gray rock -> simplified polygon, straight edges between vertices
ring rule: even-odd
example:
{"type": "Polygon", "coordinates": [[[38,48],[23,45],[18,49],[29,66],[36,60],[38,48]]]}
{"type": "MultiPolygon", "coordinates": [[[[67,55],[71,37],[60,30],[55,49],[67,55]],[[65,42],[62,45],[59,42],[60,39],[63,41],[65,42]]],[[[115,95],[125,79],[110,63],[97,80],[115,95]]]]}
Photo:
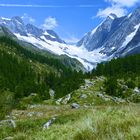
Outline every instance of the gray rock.
{"type": "Polygon", "coordinates": [[[56,104],[59,105],[61,104],[62,98],[58,98],[60,99],[56,100],[56,104]]]}
{"type": "Polygon", "coordinates": [[[116,97],[112,97],[112,100],[117,103],[125,103],[126,101],[120,98],[116,97]]]}
{"type": "Polygon", "coordinates": [[[54,116],[52,119],[51,119],[43,125],[43,130],[47,129],[53,124],[56,119],[54,116]]]}
{"type": "Polygon", "coordinates": [[[37,93],[31,93],[30,96],[37,96],[37,93]]]}
{"type": "Polygon", "coordinates": [[[136,93],[140,93],[140,89],[139,91],[138,87],[135,87],[133,91],[136,93]]]}
{"type": "Polygon", "coordinates": [[[68,100],[69,102],[71,98],[71,94],[69,94],[66,96],[65,97],[62,102],[63,104],[67,104],[68,102],[68,100]]]}
{"type": "Polygon", "coordinates": [[[82,99],[86,99],[87,97],[87,95],[85,94],[83,94],[79,97],[82,99]]]}
{"type": "Polygon", "coordinates": [[[101,93],[97,94],[98,97],[104,98],[104,95],[101,93]]]}
{"type": "Polygon", "coordinates": [[[4,138],[3,140],[14,140],[14,138],[9,136],[9,137],[4,138]]]}
{"type": "Polygon", "coordinates": [[[29,117],[31,117],[35,116],[39,117],[43,116],[43,113],[41,112],[30,112],[26,115],[29,117]]]}
{"type": "Polygon", "coordinates": [[[76,109],[80,108],[80,105],[76,103],[72,103],[71,107],[74,109],[76,109]]]}
{"type": "Polygon", "coordinates": [[[126,91],[127,89],[128,91],[128,86],[124,85],[122,85],[122,89],[126,91]]]}
{"type": "Polygon", "coordinates": [[[54,98],[55,94],[55,91],[51,89],[50,89],[49,93],[51,98],[54,98]]]}
{"type": "Polygon", "coordinates": [[[0,121],[0,127],[7,127],[16,128],[16,124],[14,120],[10,119],[11,120],[4,120],[0,121]]]}

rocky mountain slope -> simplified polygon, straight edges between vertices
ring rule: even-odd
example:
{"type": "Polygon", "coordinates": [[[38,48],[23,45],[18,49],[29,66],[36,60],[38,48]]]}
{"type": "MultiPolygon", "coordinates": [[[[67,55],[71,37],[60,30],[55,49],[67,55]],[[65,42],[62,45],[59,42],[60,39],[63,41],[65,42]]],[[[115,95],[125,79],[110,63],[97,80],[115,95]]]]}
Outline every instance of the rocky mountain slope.
{"type": "Polygon", "coordinates": [[[16,36],[20,41],[26,42],[31,44],[37,48],[41,49],[39,50],[44,50],[47,52],[49,52],[55,55],[61,56],[62,55],[67,55],[67,57],[76,59],[82,63],[87,70],[91,70],[93,68],[93,64],[100,60],[94,59],[91,62],[91,59],[93,54],[88,53],[88,51],[86,50],[80,49],[75,46],[69,45],[68,45],[61,39],[59,37],[53,30],[43,30],[31,24],[27,24],[27,26],[20,17],[14,17],[10,19],[1,17],[0,20],[0,25],[3,27],[8,29],[12,34],[12,36],[16,36]]]}
{"type": "Polygon", "coordinates": [[[112,14],[111,14],[98,26],[93,30],[83,37],[83,39],[77,43],[77,46],[86,48],[89,51],[93,51],[97,49],[101,50],[98,52],[105,54],[108,58],[108,60],[111,56],[111,58],[124,56],[130,54],[139,53],[140,47],[139,43],[140,43],[139,33],[140,31],[140,8],[137,8],[135,11],[128,15],[123,17],[118,18],[116,15],[112,14]]]}
{"type": "Polygon", "coordinates": [[[140,32],[140,8],[136,8],[131,14],[121,17],[118,18],[116,14],[110,14],[103,22],[90,32],[85,35],[77,44],[77,46],[73,45],[69,45],[64,42],[54,31],[50,30],[43,30],[31,24],[25,24],[23,20],[19,17],[14,17],[10,19],[5,18],[1,17],[0,20],[0,25],[5,28],[8,28],[11,33],[9,33],[13,36],[15,36],[21,41],[25,41],[23,42],[29,43],[38,48],[54,54],[58,56],[65,55],[68,57],[77,59],[85,68],[85,69],[89,71],[96,67],[98,63],[111,60],[112,58],[121,57],[132,54],[135,54],[140,52],[140,40],[139,36],[140,32]]]}

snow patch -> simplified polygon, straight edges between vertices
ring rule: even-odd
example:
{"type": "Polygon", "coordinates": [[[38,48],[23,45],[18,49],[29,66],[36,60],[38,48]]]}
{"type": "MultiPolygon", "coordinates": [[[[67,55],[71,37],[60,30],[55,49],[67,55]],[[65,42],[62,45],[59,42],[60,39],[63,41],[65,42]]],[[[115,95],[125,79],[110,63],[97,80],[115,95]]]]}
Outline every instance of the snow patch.
{"type": "Polygon", "coordinates": [[[51,37],[51,38],[55,38],[57,37],[50,35],[46,30],[43,34],[51,37]]]}
{"type": "Polygon", "coordinates": [[[11,19],[3,17],[1,17],[2,20],[6,20],[10,21],[11,19]]]}
{"type": "Polygon", "coordinates": [[[97,63],[104,61],[108,60],[107,59],[106,55],[100,53],[101,49],[97,49],[91,52],[88,52],[88,50],[84,48],[75,46],[76,45],[69,45],[61,43],[54,41],[48,40],[43,36],[41,36],[41,39],[37,38],[30,34],[27,35],[29,36],[24,36],[15,33],[15,34],[18,38],[18,39],[31,43],[37,47],[41,49],[43,49],[55,53],[53,54],[62,55],[66,55],[72,58],[74,58],[81,62],[85,68],[89,71],[96,67],[97,63]],[[42,39],[44,40],[41,40],[42,39]]]}
{"type": "Polygon", "coordinates": [[[135,29],[135,31],[130,34],[126,37],[124,42],[123,43],[121,47],[122,48],[126,47],[126,46],[133,38],[137,32],[140,26],[140,24],[139,24],[134,27],[135,29]]]}

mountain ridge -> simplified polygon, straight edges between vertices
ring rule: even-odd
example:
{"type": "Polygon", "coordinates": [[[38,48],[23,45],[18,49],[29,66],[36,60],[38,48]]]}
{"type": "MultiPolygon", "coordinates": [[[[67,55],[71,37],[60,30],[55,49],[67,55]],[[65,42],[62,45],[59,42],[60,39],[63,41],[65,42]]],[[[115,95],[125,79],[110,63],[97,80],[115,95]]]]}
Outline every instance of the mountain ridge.
{"type": "Polygon", "coordinates": [[[140,8],[136,8],[131,14],[122,17],[118,17],[114,14],[110,14],[105,20],[94,29],[86,34],[77,44],[78,45],[70,45],[68,44],[63,40],[52,30],[45,30],[45,31],[31,24],[25,24],[23,20],[19,17],[14,17],[10,19],[4,18],[0,18],[0,25],[1,25],[8,28],[13,34],[15,36],[20,40],[29,43],[33,44],[33,45],[41,50],[44,50],[59,56],[64,55],[76,59],[85,67],[87,71],[91,71],[94,68],[96,68],[97,64],[101,62],[108,61],[114,58],[118,57],[122,57],[127,55],[134,54],[140,52],[140,40],[138,34],[139,36],[140,26],[140,8]]]}
{"type": "MultiPolygon", "coordinates": [[[[122,50],[126,50],[128,51],[127,48],[129,47],[129,43],[132,42],[134,37],[137,33],[138,30],[139,32],[140,24],[140,9],[139,7],[130,14],[126,16],[120,17],[119,18],[115,16],[115,18],[112,18],[109,16],[98,26],[93,30],[86,35],[88,36],[83,37],[83,39],[79,42],[77,44],[78,48],[79,47],[83,46],[84,47],[90,51],[92,51],[98,48],[102,51],[99,52],[107,55],[107,56],[112,58],[117,57],[121,57],[128,54],[131,54],[131,52],[123,52],[122,50]]],[[[135,49],[134,47],[133,45],[133,49],[135,49]]],[[[131,48],[130,51],[132,51],[131,48]]],[[[140,45],[139,48],[140,50],[140,45]]],[[[138,39],[137,40],[138,42],[138,39]]]]}

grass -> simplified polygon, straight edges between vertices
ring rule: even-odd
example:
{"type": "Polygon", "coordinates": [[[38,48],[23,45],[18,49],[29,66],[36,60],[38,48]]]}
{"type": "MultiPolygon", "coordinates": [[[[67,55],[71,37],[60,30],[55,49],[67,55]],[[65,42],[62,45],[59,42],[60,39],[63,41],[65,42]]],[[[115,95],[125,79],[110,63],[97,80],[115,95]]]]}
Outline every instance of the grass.
{"type": "MultiPolygon", "coordinates": [[[[41,111],[48,111],[50,115],[46,115],[38,118],[30,118],[28,117],[24,114],[21,119],[17,119],[17,128],[15,129],[4,128],[0,130],[0,138],[2,139],[8,136],[10,136],[14,137],[14,140],[70,140],[139,140],[140,138],[140,111],[139,104],[135,105],[136,104],[129,104],[131,105],[99,106],[91,107],[87,109],[83,108],[79,109],[71,109],[70,107],[66,106],[59,106],[58,108],[52,106],[47,108],[45,106],[43,110],[43,105],[40,110],[41,111]],[[57,113],[58,117],[54,123],[49,129],[45,130],[42,129],[43,124],[51,117],[56,114],[55,110],[59,111],[57,113]]],[[[32,110],[26,110],[26,112],[30,111],[32,110]]]]}
{"type": "Polygon", "coordinates": [[[102,92],[100,89],[103,85],[104,78],[98,78],[91,81],[92,85],[85,89],[82,88],[82,87],[72,93],[72,96],[70,100],[67,105],[46,105],[49,103],[45,103],[40,105],[36,105],[28,108],[24,110],[13,110],[12,114],[15,118],[17,126],[16,129],[6,127],[0,128],[0,140],[4,138],[9,136],[14,137],[14,140],[73,140],[140,140],[140,104],[124,103],[117,104],[112,101],[106,101],[101,98],[97,96],[97,93],[102,92]],[[50,119],[55,116],[56,118],[55,122],[47,130],[43,130],[43,125],[50,119]],[[74,102],[78,103],[81,107],[78,109],[71,109],[70,104],[74,102]],[[81,94],[86,94],[88,98],[80,98],[81,94]],[[30,113],[34,113],[32,116],[27,115],[30,113]]]}

